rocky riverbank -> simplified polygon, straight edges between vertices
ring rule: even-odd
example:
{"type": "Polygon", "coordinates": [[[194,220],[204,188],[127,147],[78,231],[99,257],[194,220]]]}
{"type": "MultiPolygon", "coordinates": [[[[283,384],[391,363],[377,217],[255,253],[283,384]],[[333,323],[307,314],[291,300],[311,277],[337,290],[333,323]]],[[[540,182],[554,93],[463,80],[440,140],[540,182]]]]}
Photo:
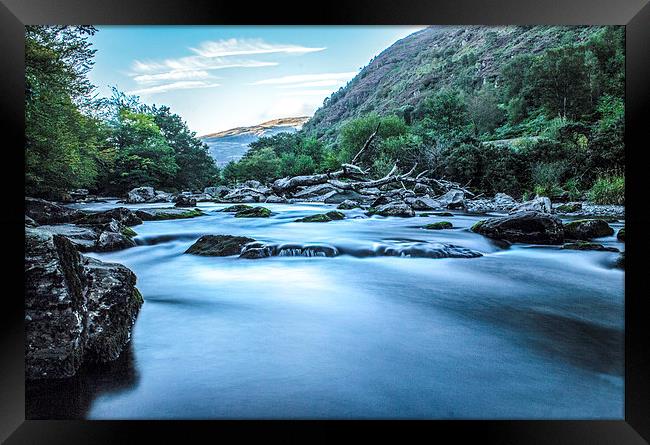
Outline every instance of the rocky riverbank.
{"type": "Polygon", "coordinates": [[[25,227],[25,359],[26,379],[63,378],[73,376],[84,362],[109,362],[117,359],[130,340],[131,330],[143,301],[142,297],[135,286],[136,278],[134,273],[122,265],[106,263],[80,255],[74,244],[65,236],[56,234],[38,227],[25,227]]]}

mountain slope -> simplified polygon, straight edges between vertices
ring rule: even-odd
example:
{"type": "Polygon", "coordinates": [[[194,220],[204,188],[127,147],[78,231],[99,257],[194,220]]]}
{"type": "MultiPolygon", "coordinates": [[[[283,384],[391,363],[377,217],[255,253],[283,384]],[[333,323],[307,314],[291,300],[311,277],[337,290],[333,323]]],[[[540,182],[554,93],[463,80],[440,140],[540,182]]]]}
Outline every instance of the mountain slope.
{"type": "Polygon", "coordinates": [[[208,145],[210,154],[219,166],[224,166],[229,162],[238,160],[249,150],[249,144],[257,141],[260,137],[267,136],[271,136],[281,133],[298,131],[309,118],[307,117],[295,117],[291,118],[284,118],[271,120],[254,126],[246,127],[239,127],[220,132],[204,135],[199,138],[208,145]]]}
{"type": "Polygon", "coordinates": [[[333,138],[339,125],[348,119],[372,112],[383,114],[395,113],[402,114],[416,106],[425,98],[446,86],[457,87],[466,90],[476,90],[489,81],[498,84],[499,71],[504,64],[513,57],[520,54],[537,54],[554,46],[585,41],[603,27],[589,26],[570,27],[548,26],[514,26],[500,27],[478,26],[433,26],[412,34],[398,41],[376,57],[354,78],[345,87],[333,94],[303,127],[305,131],[327,139],[333,138]]]}

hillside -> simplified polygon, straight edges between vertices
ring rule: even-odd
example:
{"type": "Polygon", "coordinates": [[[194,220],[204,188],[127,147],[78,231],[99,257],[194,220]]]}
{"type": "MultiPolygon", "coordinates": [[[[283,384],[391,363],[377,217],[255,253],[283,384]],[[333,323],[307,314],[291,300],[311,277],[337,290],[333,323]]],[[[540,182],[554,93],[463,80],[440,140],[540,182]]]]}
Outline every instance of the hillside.
{"type": "Polygon", "coordinates": [[[332,139],[340,125],[347,120],[372,112],[383,114],[396,112],[400,114],[415,108],[427,97],[446,86],[456,87],[469,91],[476,90],[486,83],[491,82],[499,86],[499,71],[512,57],[522,54],[535,55],[556,46],[581,43],[587,40],[602,28],[594,26],[565,27],[551,26],[516,26],[498,27],[476,26],[433,26],[412,34],[398,41],[377,56],[354,78],[344,87],[327,99],[324,104],[304,126],[305,131],[327,139],[332,139]]]}
{"type": "Polygon", "coordinates": [[[239,127],[215,133],[200,136],[200,139],[208,145],[209,149],[209,153],[215,161],[217,165],[222,166],[231,161],[237,161],[248,151],[249,145],[264,136],[271,136],[282,133],[290,133],[299,130],[309,118],[307,117],[293,117],[276,119],[253,126],[247,127],[239,127]]]}

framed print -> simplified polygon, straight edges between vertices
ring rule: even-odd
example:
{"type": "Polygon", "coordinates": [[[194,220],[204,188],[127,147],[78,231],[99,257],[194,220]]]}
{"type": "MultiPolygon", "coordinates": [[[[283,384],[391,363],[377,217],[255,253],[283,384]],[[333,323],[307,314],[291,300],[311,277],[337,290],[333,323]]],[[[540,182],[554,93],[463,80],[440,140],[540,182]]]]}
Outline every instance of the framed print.
{"type": "Polygon", "coordinates": [[[333,440],[355,428],[372,435],[445,434],[487,443],[645,443],[650,438],[644,266],[648,217],[643,157],[648,101],[650,8],[645,1],[552,3],[538,2],[332,2],[318,15],[296,2],[248,8],[219,2],[58,2],[2,0],[3,116],[6,123],[6,240],[6,282],[16,284],[17,292],[6,292],[3,329],[2,436],[9,443],[116,443],[144,434],[183,440],[189,434],[291,434],[296,440],[333,440]]]}

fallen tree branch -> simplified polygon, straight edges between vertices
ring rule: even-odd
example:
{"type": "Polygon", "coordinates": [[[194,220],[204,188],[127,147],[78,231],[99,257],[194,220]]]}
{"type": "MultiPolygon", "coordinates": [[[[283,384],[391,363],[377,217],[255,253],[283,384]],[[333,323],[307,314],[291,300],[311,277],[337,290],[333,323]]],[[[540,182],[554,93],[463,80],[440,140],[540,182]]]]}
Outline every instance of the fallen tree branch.
{"type": "Polygon", "coordinates": [[[381,121],[377,126],[374,132],[371,134],[362,147],[353,158],[350,163],[353,164],[358,160],[360,156],[366,149],[370,144],[377,134],[381,124],[381,121]]]}

